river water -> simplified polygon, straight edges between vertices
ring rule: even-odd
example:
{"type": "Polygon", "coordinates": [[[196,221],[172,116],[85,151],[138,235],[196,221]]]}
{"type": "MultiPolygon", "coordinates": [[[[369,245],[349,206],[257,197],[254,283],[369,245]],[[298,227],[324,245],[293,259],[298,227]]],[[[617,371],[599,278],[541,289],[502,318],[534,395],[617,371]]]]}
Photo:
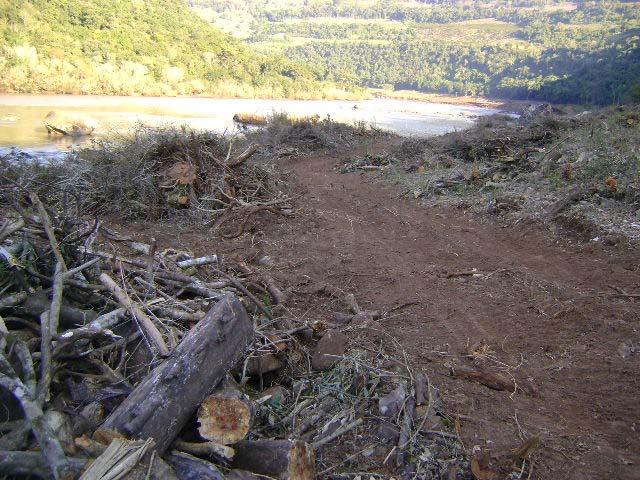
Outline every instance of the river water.
{"type": "Polygon", "coordinates": [[[13,148],[34,152],[60,152],[97,138],[125,132],[138,124],[153,126],[168,125],[187,125],[192,128],[232,132],[235,128],[232,118],[235,113],[256,113],[260,114],[287,113],[298,116],[318,116],[345,123],[365,122],[376,127],[406,136],[431,136],[469,127],[478,116],[497,113],[497,110],[475,107],[400,100],[378,99],[359,101],[311,101],[277,100],[224,99],[185,97],[124,97],[45,95],[0,95],[0,153],[13,148]],[[99,125],[92,137],[81,139],[48,135],[42,121],[49,111],[65,112],[90,118],[99,125]]]}

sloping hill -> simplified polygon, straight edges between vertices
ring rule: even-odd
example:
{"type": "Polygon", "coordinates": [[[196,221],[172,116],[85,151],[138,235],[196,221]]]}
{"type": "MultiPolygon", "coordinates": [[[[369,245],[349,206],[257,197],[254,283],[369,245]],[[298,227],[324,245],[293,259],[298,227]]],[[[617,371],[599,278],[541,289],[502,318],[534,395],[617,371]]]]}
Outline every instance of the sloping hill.
{"type": "Polygon", "coordinates": [[[282,56],[260,54],[211,26],[197,15],[180,0],[66,0],[0,0],[0,90],[7,92],[26,92],[169,95],[178,94],[204,94],[220,96],[243,96],[284,97],[307,96],[309,91],[319,95],[321,90],[311,70],[282,56]]]}
{"type": "Polygon", "coordinates": [[[538,100],[561,103],[612,104],[640,100],[640,2],[620,0],[570,2],[563,0],[445,0],[187,0],[194,10],[214,25],[246,41],[264,53],[281,52],[288,57],[317,67],[326,81],[350,82],[361,86],[394,90],[410,89],[449,94],[479,95],[526,100],[538,100]]]}

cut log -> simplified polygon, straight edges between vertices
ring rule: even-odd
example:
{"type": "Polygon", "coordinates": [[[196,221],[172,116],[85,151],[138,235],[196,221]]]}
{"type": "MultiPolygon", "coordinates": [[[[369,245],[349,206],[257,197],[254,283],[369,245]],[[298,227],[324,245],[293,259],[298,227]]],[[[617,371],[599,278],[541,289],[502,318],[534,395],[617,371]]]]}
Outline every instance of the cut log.
{"type": "Polygon", "coordinates": [[[244,439],[249,432],[254,420],[255,412],[255,407],[252,401],[242,392],[237,384],[229,376],[217,387],[215,391],[204,400],[198,411],[199,434],[204,439],[224,445],[232,444],[244,439]]]}
{"type": "Polygon", "coordinates": [[[179,480],[224,480],[224,477],[217,467],[211,463],[186,453],[176,451],[172,451],[164,456],[165,461],[173,468],[179,480]]]}
{"type": "Polygon", "coordinates": [[[114,410],[94,436],[98,439],[102,435],[109,437],[110,432],[116,431],[126,436],[143,439],[150,438],[155,439],[157,451],[161,454],[168,448],[194,411],[244,354],[253,337],[253,325],[239,299],[234,295],[229,294],[212,308],[203,319],[190,331],[170,357],[152,371],[134,390],[118,408],[114,410]]]}
{"type": "Polygon", "coordinates": [[[236,453],[233,464],[234,467],[252,472],[277,478],[281,480],[314,480],[315,458],[312,448],[307,443],[296,440],[257,440],[255,441],[242,441],[234,446],[236,453]]]}

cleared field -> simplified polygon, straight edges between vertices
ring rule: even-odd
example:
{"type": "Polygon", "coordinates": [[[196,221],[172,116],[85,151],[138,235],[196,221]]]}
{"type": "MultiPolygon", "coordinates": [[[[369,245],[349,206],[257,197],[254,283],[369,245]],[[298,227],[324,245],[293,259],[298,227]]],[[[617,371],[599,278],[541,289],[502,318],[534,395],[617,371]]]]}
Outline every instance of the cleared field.
{"type": "Polygon", "coordinates": [[[415,27],[420,32],[420,37],[426,40],[439,39],[464,43],[492,43],[499,42],[506,39],[515,40],[514,34],[520,30],[517,25],[492,19],[481,19],[447,24],[420,24],[415,27]]]}

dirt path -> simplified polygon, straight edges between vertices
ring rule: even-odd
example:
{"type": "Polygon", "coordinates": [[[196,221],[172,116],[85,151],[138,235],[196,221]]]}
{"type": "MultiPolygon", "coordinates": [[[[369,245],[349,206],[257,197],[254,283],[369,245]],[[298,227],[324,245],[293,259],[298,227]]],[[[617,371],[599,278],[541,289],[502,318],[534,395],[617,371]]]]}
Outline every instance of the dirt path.
{"type": "MultiPolygon", "coordinates": [[[[246,238],[244,247],[259,240],[281,268],[273,273],[283,284],[327,283],[354,293],[364,307],[385,312],[413,301],[380,321],[382,329],[396,337],[417,369],[423,369],[439,388],[447,413],[460,415],[462,438],[468,451],[474,445],[488,445],[498,451],[516,447],[524,437],[539,436],[542,444],[535,454],[534,479],[640,479],[640,376],[640,310],[638,301],[605,295],[611,284],[635,293],[640,290],[639,255],[602,250],[600,246],[570,247],[539,231],[508,229],[484,223],[460,210],[426,209],[409,200],[399,199],[396,190],[368,175],[336,173],[337,156],[291,159],[283,166],[293,171],[293,180],[302,195],[299,201],[303,214],[265,226],[261,232],[246,238]],[[484,365],[507,372],[520,382],[531,381],[539,392],[536,396],[498,391],[450,375],[450,365],[468,363],[466,346],[480,342],[489,347],[484,365]],[[619,350],[624,342],[639,352],[624,359],[619,350]],[[475,269],[480,275],[449,278],[448,274],[475,269]]],[[[296,293],[290,303],[292,310],[306,319],[323,319],[332,308],[331,299],[296,293]]],[[[180,239],[206,254],[212,247],[196,237],[180,239]]]]}
{"type": "MultiPolygon", "coordinates": [[[[463,439],[468,447],[490,441],[499,448],[514,448],[522,435],[542,437],[542,446],[535,458],[537,479],[640,478],[640,376],[640,354],[623,359],[618,350],[623,341],[639,346],[640,308],[634,301],[601,295],[610,283],[630,291],[638,291],[640,281],[638,256],[614,255],[589,246],[577,252],[540,233],[485,225],[461,211],[428,209],[398,197],[397,192],[368,175],[336,173],[337,158],[323,157],[293,160],[287,163],[303,193],[304,215],[280,225],[279,231],[268,235],[272,257],[297,264],[292,274],[330,283],[355,293],[360,302],[369,308],[386,311],[408,302],[416,302],[381,321],[385,330],[396,336],[418,368],[423,368],[440,388],[448,411],[462,414],[463,439]],[[501,369],[507,364],[517,381],[530,379],[539,391],[539,396],[512,395],[449,376],[448,363],[464,363],[465,345],[483,341],[493,353],[487,364],[501,369]],[[447,278],[447,274],[475,269],[484,276],[447,278]]],[[[311,308],[307,315],[322,314],[324,305],[298,305],[311,308]]]]}

